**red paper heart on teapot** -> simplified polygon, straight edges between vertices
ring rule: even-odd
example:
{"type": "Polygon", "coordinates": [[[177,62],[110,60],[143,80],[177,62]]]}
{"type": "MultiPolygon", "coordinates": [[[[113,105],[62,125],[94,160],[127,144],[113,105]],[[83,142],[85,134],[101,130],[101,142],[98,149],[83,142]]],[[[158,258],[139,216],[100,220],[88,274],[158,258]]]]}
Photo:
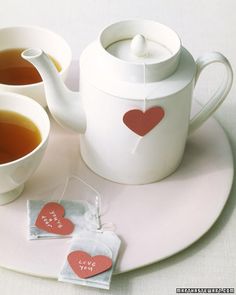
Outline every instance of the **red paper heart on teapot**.
{"type": "Polygon", "coordinates": [[[112,267],[112,260],[108,257],[103,255],[91,256],[87,253],[83,251],[72,251],[67,257],[68,262],[72,269],[79,277],[84,279],[87,278],[91,277],[104,272],[112,267]]]}
{"type": "Polygon", "coordinates": [[[35,223],[35,224],[38,228],[47,232],[62,235],[67,235],[72,233],[74,229],[74,224],[68,219],[63,217],[65,213],[65,210],[63,206],[55,202],[49,202],[42,208],[39,214],[35,223]]]}
{"type": "Polygon", "coordinates": [[[149,132],[163,119],[165,113],[163,108],[161,107],[153,107],[143,112],[142,110],[136,109],[131,110],[125,113],[123,117],[123,121],[126,126],[138,135],[143,136],[147,134],[149,132]]]}

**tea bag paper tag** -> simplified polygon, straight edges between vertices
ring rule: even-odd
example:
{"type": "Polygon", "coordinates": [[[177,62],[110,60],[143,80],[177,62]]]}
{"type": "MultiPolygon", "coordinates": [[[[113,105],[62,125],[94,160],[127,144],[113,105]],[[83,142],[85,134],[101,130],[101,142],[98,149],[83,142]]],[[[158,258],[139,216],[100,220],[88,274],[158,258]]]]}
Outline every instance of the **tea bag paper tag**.
{"type": "Polygon", "coordinates": [[[83,251],[72,251],[67,257],[68,262],[72,269],[79,277],[84,279],[87,278],[91,277],[104,272],[112,267],[112,260],[110,257],[103,255],[90,256],[89,254],[83,251]]]}
{"type": "Polygon", "coordinates": [[[72,233],[74,229],[74,225],[68,218],[64,218],[65,211],[64,207],[60,204],[56,202],[50,202],[45,204],[39,213],[35,223],[36,227],[47,232],[56,234],[61,235],[68,235],[72,233]]]}
{"type": "MultiPolygon", "coordinates": [[[[156,127],[164,119],[165,115],[165,111],[163,107],[159,106],[151,106],[149,109],[147,106],[148,98],[151,93],[149,95],[145,95],[142,100],[143,100],[143,105],[142,109],[137,108],[131,109],[125,112],[123,116],[123,122],[125,126],[138,136],[135,141],[133,145],[131,151],[131,155],[136,153],[141,142],[144,137],[156,127]]],[[[146,85],[146,65],[147,64],[143,63],[143,82],[144,88],[146,85]]]]}
{"type": "Polygon", "coordinates": [[[61,238],[70,237],[75,234],[77,234],[81,231],[86,230],[96,230],[96,221],[95,206],[84,200],[78,200],[70,201],[64,200],[60,201],[60,203],[53,201],[50,202],[41,200],[28,200],[27,203],[28,227],[28,238],[31,240],[42,239],[61,238]]]}
{"type": "Polygon", "coordinates": [[[65,259],[64,264],[58,277],[58,280],[61,281],[80,285],[89,286],[104,289],[109,289],[112,275],[117,258],[121,242],[117,235],[111,231],[83,231],[78,236],[73,238],[69,251],[65,259]]]}
{"type": "Polygon", "coordinates": [[[47,200],[28,200],[27,205],[29,236],[29,240],[42,239],[70,237],[84,230],[95,230],[97,227],[97,206],[101,206],[101,197],[99,192],[91,185],[76,175],[71,175],[67,177],[63,187],[59,185],[50,192],[46,191],[44,197],[47,200]],[[51,201],[55,199],[58,201],[51,201]]]}

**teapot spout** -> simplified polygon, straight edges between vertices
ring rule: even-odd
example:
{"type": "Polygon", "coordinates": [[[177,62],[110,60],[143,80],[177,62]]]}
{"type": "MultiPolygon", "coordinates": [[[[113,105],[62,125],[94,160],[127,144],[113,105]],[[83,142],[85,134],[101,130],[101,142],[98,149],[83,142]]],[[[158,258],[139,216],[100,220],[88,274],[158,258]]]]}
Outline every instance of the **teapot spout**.
{"type": "Polygon", "coordinates": [[[71,129],[77,132],[84,133],[86,128],[86,119],[81,100],[79,93],[71,91],[67,88],[58,73],[56,68],[48,56],[40,49],[29,48],[22,52],[22,57],[34,65],[40,74],[44,83],[44,86],[47,103],[50,111],[57,122],[64,127],[71,129]]]}

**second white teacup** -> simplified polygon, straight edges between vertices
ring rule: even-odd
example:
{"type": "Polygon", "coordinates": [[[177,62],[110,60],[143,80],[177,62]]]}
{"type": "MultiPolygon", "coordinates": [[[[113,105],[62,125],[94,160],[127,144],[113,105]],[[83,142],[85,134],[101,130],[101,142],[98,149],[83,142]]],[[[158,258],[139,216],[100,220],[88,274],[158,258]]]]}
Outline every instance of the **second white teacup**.
{"type": "MultiPolygon", "coordinates": [[[[69,67],[71,63],[72,59],[71,49],[67,43],[62,37],[55,33],[46,29],[38,27],[28,26],[18,26],[16,27],[10,27],[0,28],[0,51],[19,48],[20,49],[31,47],[37,47],[41,48],[52,57],[57,61],[61,68],[60,75],[63,81],[66,79],[69,67]]],[[[3,84],[0,80],[0,91],[4,91],[17,93],[25,95],[30,97],[39,102],[42,106],[46,106],[46,102],[43,85],[43,82],[34,83],[34,84],[19,85],[15,85],[3,84]]]]}
{"type": "MultiPolygon", "coordinates": [[[[0,164],[0,205],[2,205],[11,202],[19,196],[23,190],[24,184],[34,172],[39,165],[43,157],[47,144],[49,135],[50,127],[50,122],[47,114],[42,106],[28,97],[13,93],[4,92],[0,94],[0,111],[14,112],[22,115],[32,121],[39,131],[40,132],[41,140],[37,147],[27,154],[15,160],[8,162],[4,164],[0,164]]],[[[11,138],[12,134],[3,135],[11,138]]]]}

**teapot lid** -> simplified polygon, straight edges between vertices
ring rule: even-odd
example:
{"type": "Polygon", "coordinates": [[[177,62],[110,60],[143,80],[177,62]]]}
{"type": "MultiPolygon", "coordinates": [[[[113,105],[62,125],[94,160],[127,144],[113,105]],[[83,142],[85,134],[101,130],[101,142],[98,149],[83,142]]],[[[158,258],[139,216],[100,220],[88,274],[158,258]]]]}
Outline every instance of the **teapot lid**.
{"type": "Polygon", "coordinates": [[[134,99],[141,99],[146,96],[150,99],[156,99],[176,93],[191,83],[195,76],[196,70],[196,64],[192,56],[181,44],[179,37],[174,31],[163,25],[153,21],[143,20],[128,20],[113,24],[104,29],[99,36],[99,39],[88,45],[81,55],[80,60],[80,65],[81,77],[85,78],[91,84],[104,92],[121,98],[134,99]]]}
{"type": "Polygon", "coordinates": [[[162,80],[174,73],[179,63],[181,48],[181,42],[179,37],[173,30],[162,24],[148,20],[126,20],[111,25],[107,27],[101,32],[99,37],[100,55],[103,65],[109,73],[113,73],[115,79],[123,80],[131,82],[143,82],[144,76],[144,65],[145,67],[145,82],[154,82],[162,80]]]}

